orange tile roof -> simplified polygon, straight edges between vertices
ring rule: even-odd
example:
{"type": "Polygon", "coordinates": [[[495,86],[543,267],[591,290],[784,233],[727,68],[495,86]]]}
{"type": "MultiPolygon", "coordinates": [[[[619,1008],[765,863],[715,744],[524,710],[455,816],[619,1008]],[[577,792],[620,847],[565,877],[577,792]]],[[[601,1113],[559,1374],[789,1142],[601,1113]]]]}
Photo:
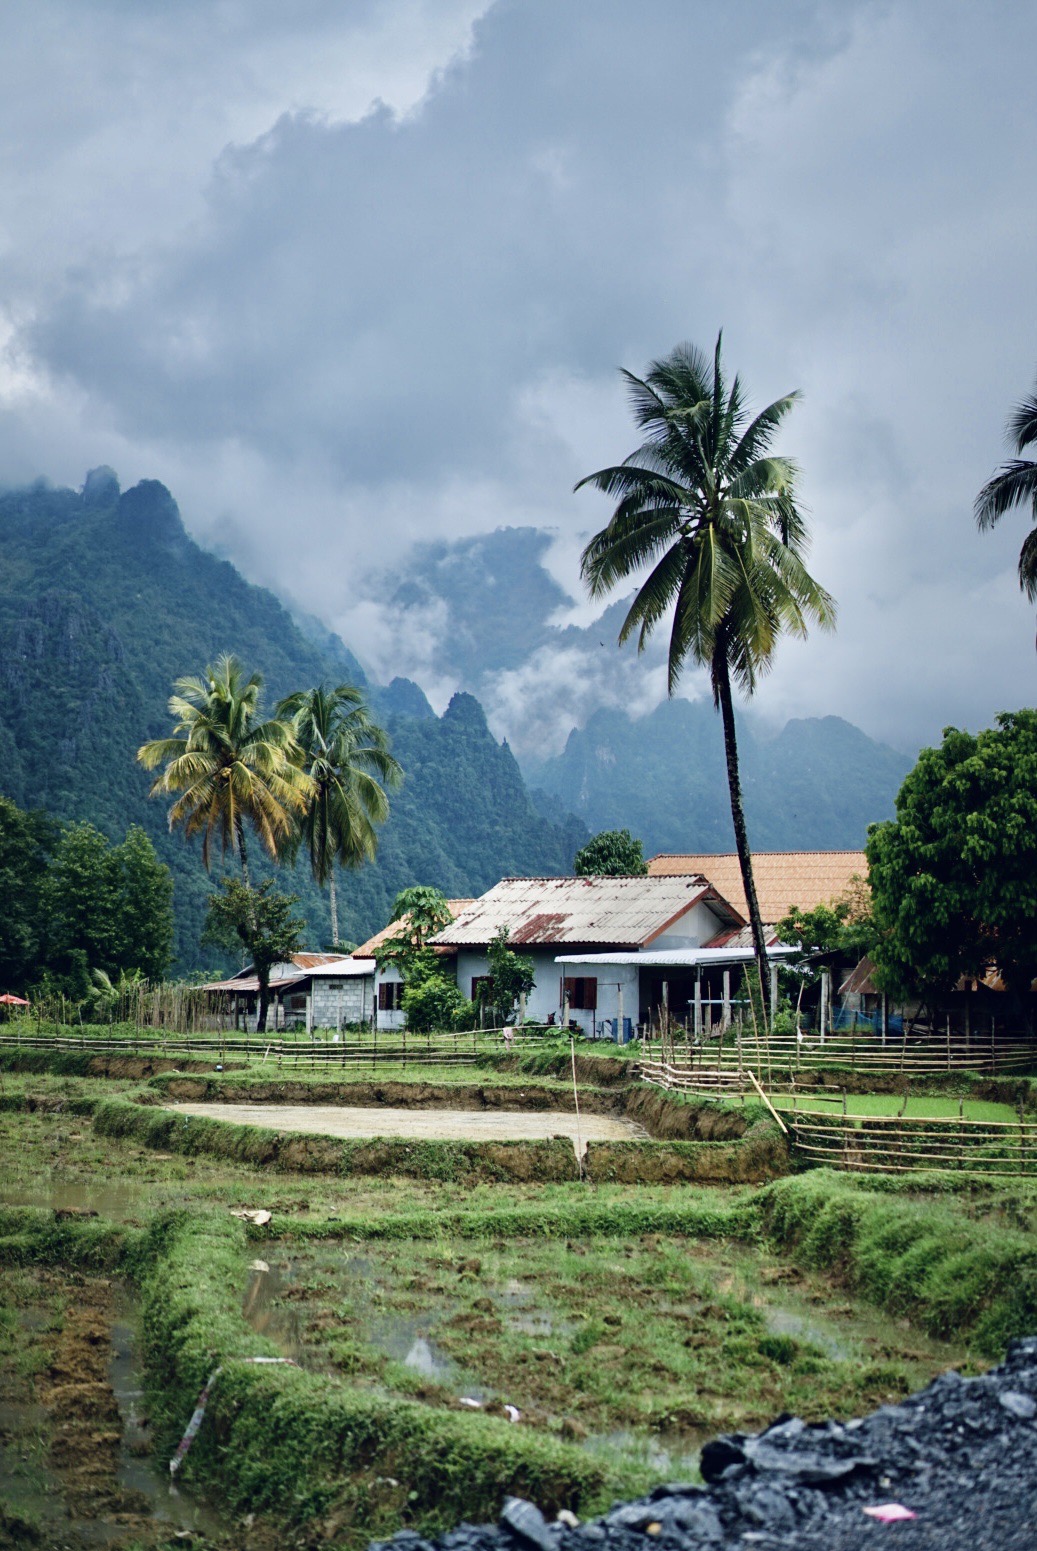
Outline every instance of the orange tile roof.
{"type": "MultiPolygon", "coordinates": [[[[352,958],[373,958],[377,949],[385,942],[397,936],[403,928],[406,917],[399,921],[392,921],[353,951],[352,958]]],[[[474,902],[470,897],[462,899],[447,899],[446,904],[451,913],[452,918],[456,918],[460,913],[474,902]]]]}
{"type": "MultiPolygon", "coordinates": [[[[867,859],[864,851],[804,851],[770,852],[754,851],[753,870],[761,916],[765,923],[775,924],[794,905],[806,911],[840,897],[845,893],[855,875],[867,880],[867,859]]],[[[737,853],[697,853],[693,854],[659,854],[648,861],[648,876],[668,876],[698,873],[706,877],[719,893],[744,915],[747,911],[737,853]]]]}

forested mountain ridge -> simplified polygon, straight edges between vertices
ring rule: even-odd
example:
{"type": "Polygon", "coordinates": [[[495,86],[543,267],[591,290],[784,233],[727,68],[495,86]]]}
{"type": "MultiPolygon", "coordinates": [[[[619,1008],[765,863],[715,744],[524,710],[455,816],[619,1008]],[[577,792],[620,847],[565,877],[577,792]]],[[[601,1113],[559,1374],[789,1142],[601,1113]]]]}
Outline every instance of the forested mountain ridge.
{"type": "MultiPolygon", "coordinates": [[[[627,827],[643,841],[646,855],[661,851],[732,851],[733,841],[721,723],[711,704],[675,699],[636,720],[619,711],[596,711],[583,728],[573,730],[561,755],[540,762],[524,761],[524,773],[543,812],[569,810],[594,830],[627,827]]],[[[857,849],[863,845],[867,824],[892,816],[894,796],[913,761],[905,754],[876,742],[840,717],[791,720],[776,737],[762,737],[756,724],[739,718],[739,743],[747,822],[751,844],[760,849],[857,849]]]]}
{"type": "MultiPolygon", "coordinates": [[[[123,494],[110,469],[89,474],[82,493],[40,485],[0,495],[0,791],[23,807],[44,807],[60,819],[89,819],[117,840],[131,823],[142,824],[175,874],[179,962],[183,968],[203,962],[198,943],[208,885],[197,848],[168,833],[165,802],[148,800],[149,778],[134,761],[139,744],[171,730],[166,707],[173,681],[229,650],[265,678],[267,706],[286,693],[321,681],[367,683],[360,664],[335,635],[311,640],[272,593],[246,582],[232,565],[202,550],[186,533],[172,495],[157,481],[144,481],[123,494]]],[[[368,685],[377,713],[385,717],[407,777],[382,835],[379,863],[343,880],[340,901],[342,935],[361,938],[383,923],[396,890],[413,882],[434,883],[454,895],[480,892],[498,879],[502,871],[565,872],[586,833],[580,823],[550,823],[534,810],[511,752],[493,739],[477,702],[463,695],[438,719],[416,686],[400,682],[384,690],[368,685]]],[[[313,943],[327,940],[327,904],[301,867],[284,881],[302,896],[313,943]]]]}

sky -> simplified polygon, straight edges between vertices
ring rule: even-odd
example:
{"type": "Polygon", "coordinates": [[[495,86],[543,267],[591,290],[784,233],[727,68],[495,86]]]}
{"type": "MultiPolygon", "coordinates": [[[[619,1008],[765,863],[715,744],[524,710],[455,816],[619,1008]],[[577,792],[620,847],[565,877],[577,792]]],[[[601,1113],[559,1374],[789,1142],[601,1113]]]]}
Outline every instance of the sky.
{"type": "MultiPolygon", "coordinates": [[[[479,681],[494,729],[517,744],[551,749],[599,703],[646,710],[665,692],[657,654],[641,665],[602,647],[577,575],[580,548],[610,515],[605,498],[573,484],[637,445],[617,368],[640,371],[683,339],[710,348],[718,332],[758,406],[795,387],[804,394],[777,447],[797,460],[813,535],[810,568],[840,603],[837,633],[783,644],[754,704],[776,726],[791,716],[839,714],[898,747],[917,748],[950,723],[979,728],[1001,710],[1034,703],[1034,619],[1014,576],[1025,514],[981,536],[972,519],[973,496],[1003,457],[1007,413],[1033,387],[1037,358],[1037,205],[1031,187],[1037,7],[954,0],[593,0],[163,0],[7,0],[0,24],[0,483],[82,484],[87,468],[108,463],[126,486],[145,476],[168,484],[194,537],[337,630],[377,678],[415,677],[440,707],[465,674],[443,648],[453,624],[443,600],[400,602],[395,587],[432,544],[461,545],[502,526],[545,530],[550,616],[536,651],[479,681]]],[[[702,674],[687,673],[681,693],[704,695],[702,674]]]]}

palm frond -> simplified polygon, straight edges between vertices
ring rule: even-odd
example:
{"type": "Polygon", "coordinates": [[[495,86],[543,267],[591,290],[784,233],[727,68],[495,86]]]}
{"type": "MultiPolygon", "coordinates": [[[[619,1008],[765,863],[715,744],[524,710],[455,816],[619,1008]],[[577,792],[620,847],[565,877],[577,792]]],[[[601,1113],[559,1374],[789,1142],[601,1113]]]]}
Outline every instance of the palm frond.
{"type": "Polygon", "coordinates": [[[1014,460],[1002,466],[989,482],[982,488],[974,503],[974,515],[980,530],[992,528],[1006,512],[1019,505],[1030,504],[1037,519],[1037,462],[1026,460],[1014,460]]]}

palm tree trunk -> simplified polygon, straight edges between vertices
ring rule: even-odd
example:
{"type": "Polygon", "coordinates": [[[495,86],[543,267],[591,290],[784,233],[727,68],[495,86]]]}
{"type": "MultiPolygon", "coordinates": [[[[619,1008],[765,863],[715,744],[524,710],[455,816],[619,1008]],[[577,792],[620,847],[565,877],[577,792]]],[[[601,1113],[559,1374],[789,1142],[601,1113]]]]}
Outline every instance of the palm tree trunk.
{"type": "Polygon", "coordinates": [[[258,979],[259,983],[257,1021],[257,1032],[265,1032],[266,1028],[267,1014],[270,1000],[269,979],[269,970],[258,969],[258,979]]]}
{"type": "Polygon", "coordinates": [[[237,843],[242,873],[242,879],[246,888],[250,888],[250,882],[244,828],[243,824],[239,818],[235,825],[237,843]]]}
{"type": "Polygon", "coordinates": [[[331,925],[331,940],[334,948],[338,947],[339,940],[336,884],[333,864],[329,882],[329,890],[331,925]]]}
{"type": "Polygon", "coordinates": [[[718,651],[713,663],[713,678],[722,719],[732,820],[743,887],[746,898],[759,979],[762,1015],[766,1025],[767,1011],[764,976],[767,962],[766,945],[756,892],[744,814],[739,767],[734,713],[726,648],[718,642],[718,651]]]}

